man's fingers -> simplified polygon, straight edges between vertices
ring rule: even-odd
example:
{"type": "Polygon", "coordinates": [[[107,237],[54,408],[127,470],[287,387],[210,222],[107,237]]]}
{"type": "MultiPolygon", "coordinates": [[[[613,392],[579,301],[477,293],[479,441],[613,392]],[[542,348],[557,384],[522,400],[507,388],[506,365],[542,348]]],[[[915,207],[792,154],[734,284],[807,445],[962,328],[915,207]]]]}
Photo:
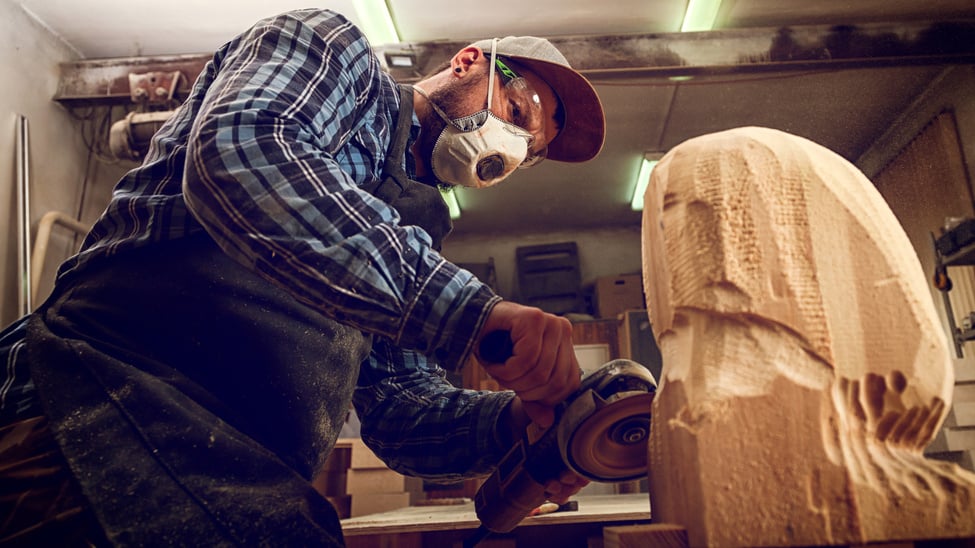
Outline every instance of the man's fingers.
{"type": "Polygon", "coordinates": [[[554,422],[555,415],[552,407],[533,402],[527,402],[523,400],[522,405],[525,414],[536,424],[543,428],[549,428],[554,422]]]}
{"type": "Polygon", "coordinates": [[[549,500],[556,503],[563,504],[567,502],[569,498],[577,493],[584,487],[589,484],[589,481],[569,471],[564,471],[558,479],[553,479],[546,483],[545,490],[549,500]]]}
{"type": "Polygon", "coordinates": [[[499,330],[510,332],[513,355],[502,364],[483,364],[486,372],[503,386],[514,391],[523,402],[540,404],[529,413],[535,421],[546,425],[552,422],[552,408],[563,401],[579,387],[579,369],[572,343],[572,324],[565,318],[546,313],[536,308],[526,307],[502,301],[495,306],[481,330],[485,335],[499,330]]]}
{"type": "Polygon", "coordinates": [[[572,344],[571,324],[563,318],[550,317],[544,328],[541,338],[536,339],[528,338],[516,341],[515,354],[502,368],[492,365],[487,372],[514,391],[525,401],[538,401],[547,405],[555,405],[562,401],[578,387],[578,366],[572,344]]]}

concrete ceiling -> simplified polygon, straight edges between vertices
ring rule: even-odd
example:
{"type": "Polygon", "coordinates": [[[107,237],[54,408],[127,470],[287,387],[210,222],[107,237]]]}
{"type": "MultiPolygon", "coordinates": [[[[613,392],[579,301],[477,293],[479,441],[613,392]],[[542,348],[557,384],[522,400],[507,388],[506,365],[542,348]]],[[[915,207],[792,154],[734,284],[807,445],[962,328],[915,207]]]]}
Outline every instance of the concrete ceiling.
{"type": "MultiPolygon", "coordinates": [[[[611,227],[639,227],[641,213],[630,211],[629,203],[641,159],[646,152],[662,152],[693,136],[745,125],[769,126],[813,139],[854,162],[886,128],[949,63],[971,62],[969,57],[888,56],[875,50],[843,61],[826,47],[838,24],[869,29],[867,36],[875,41],[925,31],[929,22],[975,22],[975,3],[970,0],[931,0],[924,2],[897,0],[725,0],[718,15],[715,33],[677,34],[687,0],[557,0],[473,2],[465,0],[387,0],[402,44],[376,44],[379,51],[412,48],[436,50],[494,35],[529,34],[552,38],[594,84],[603,101],[607,117],[607,139],[602,155],[589,163],[574,165],[546,162],[533,169],[519,171],[503,184],[487,190],[457,192],[463,214],[455,223],[455,233],[562,231],[611,227]],[[742,62],[745,56],[767,55],[782,27],[798,27],[798,37],[814,36],[815,56],[742,62]],[[675,64],[653,59],[662,45],[679,59],[675,64]]],[[[261,17],[310,4],[287,0],[198,1],[22,0],[21,5],[88,59],[208,53],[261,17]]],[[[326,5],[361,23],[354,0],[333,0],[326,5]]]]}

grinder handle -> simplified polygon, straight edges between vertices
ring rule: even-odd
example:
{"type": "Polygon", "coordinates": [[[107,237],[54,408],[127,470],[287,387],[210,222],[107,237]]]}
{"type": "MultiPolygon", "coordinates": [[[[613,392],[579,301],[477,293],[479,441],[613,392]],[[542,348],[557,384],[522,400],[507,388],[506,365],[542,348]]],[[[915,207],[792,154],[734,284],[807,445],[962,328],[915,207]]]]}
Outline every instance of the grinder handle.
{"type": "MultiPolygon", "coordinates": [[[[537,455],[532,455],[524,440],[519,440],[498,465],[494,473],[481,485],[474,497],[475,511],[484,528],[494,533],[507,533],[514,529],[529,513],[547,500],[545,486],[533,477],[529,469],[533,456],[538,460],[537,455]]],[[[557,472],[565,467],[555,462],[546,462],[545,469],[553,469],[557,472]]]]}
{"type": "Polygon", "coordinates": [[[477,355],[481,362],[487,365],[502,364],[508,360],[513,354],[513,342],[509,331],[501,330],[496,330],[485,335],[481,340],[478,347],[477,355]]]}

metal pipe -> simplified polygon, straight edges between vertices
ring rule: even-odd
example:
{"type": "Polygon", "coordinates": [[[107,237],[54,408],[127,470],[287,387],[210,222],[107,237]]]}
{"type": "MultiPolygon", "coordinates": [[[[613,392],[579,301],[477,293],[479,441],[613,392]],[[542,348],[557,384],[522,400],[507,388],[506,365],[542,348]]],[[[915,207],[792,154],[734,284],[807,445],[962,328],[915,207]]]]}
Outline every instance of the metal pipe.
{"type": "Polygon", "coordinates": [[[31,287],[31,297],[36,302],[38,288],[42,274],[53,226],[59,224],[79,234],[85,235],[89,228],[77,220],[61,212],[55,211],[48,211],[41,219],[38,226],[34,249],[31,259],[32,268],[31,287]]]}
{"type": "Polygon", "coordinates": [[[32,297],[30,285],[31,275],[30,207],[29,146],[28,121],[24,115],[18,115],[16,146],[17,150],[18,202],[18,275],[18,303],[20,314],[25,315],[33,309],[32,297]]]}

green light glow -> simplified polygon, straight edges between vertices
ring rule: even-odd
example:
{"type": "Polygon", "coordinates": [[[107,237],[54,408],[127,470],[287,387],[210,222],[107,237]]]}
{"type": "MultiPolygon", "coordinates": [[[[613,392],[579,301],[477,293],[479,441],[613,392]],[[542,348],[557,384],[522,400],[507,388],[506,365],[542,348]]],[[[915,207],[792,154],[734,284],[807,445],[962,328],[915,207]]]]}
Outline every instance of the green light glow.
{"type": "Polygon", "coordinates": [[[441,189],[441,194],[443,198],[448,206],[449,214],[451,219],[458,219],[461,215],[461,210],[456,195],[456,189],[451,189],[447,190],[441,189]]]}
{"type": "Polygon", "coordinates": [[[681,28],[681,32],[707,31],[712,29],[718,13],[721,4],[721,0],[689,0],[688,5],[681,28]]]}
{"type": "Polygon", "coordinates": [[[388,7],[385,0],[353,0],[353,4],[360,21],[360,27],[372,46],[376,46],[399,43],[399,36],[388,7]]]}
{"type": "Polygon", "coordinates": [[[636,184],[631,200],[631,209],[635,211],[642,211],[644,206],[644,194],[649,183],[652,171],[659,160],[651,160],[645,157],[642,161],[639,172],[637,177],[636,184]]]}

